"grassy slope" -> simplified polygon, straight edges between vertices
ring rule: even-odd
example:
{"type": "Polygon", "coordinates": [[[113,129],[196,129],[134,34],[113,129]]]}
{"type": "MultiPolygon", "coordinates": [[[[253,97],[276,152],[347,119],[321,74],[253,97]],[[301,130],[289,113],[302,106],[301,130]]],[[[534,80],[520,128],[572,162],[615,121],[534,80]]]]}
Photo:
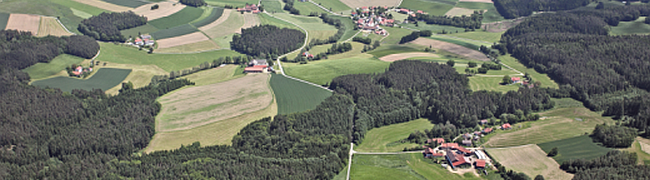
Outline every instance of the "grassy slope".
{"type": "Polygon", "coordinates": [[[454,7],[454,4],[445,2],[434,1],[416,0],[403,0],[400,6],[401,7],[410,9],[415,10],[421,10],[428,13],[432,15],[443,15],[448,11],[454,7]]]}
{"type": "Polygon", "coordinates": [[[637,163],[640,164],[650,165],[650,154],[646,153],[648,152],[643,151],[640,143],[647,143],[649,139],[645,139],[641,137],[637,137],[634,143],[628,148],[623,149],[619,149],[619,150],[624,151],[636,153],[638,157],[637,163]]]}
{"type": "Polygon", "coordinates": [[[402,150],[406,147],[410,148],[414,147],[419,145],[411,143],[401,144],[391,144],[391,143],[404,139],[408,138],[409,134],[419,130],[422,132],[426,129],[430,129],[434,126],[428,120],[424,119],[418,119],[407,122],[385,126],[379,128],[375,128],[367,132],[361,144],[355,147],[355,151],[362,152],[398,152],[402,150]]]}
{"type": "Polygon", "coordinates": [[[237,7],[244,7],[247,3],[250,4],[257,4],[258,0],[206,0],[205,2],[211,5],[222,7],[225,5],[230,5],[236,8],[237,7]]]}
{"type": "Polygon", "coordinates": [[[448,26],[432,24],[427,24],[424,22],[418,22],[418,26],[416,28],[415,24],[410,23],[408,24],[401,24],[402,26],[407,27],[412,29],[425,30],[430,30],[434,33],[441,33],[444,29],[446,32],[457,33],[461,33],[465,31],[465,29],[452,26],[448,26]]]}
{"type": "Polygon", "coordinates": [[[22,70],[24,72],[28,73],[33,81],[34,80],[41,79],[60,73],[61,71],[65,71],[65,68],[70,66],[73,64],[77,64],[81,63],[84,59],[80,57],[66,54],[63,54],[58,56],[48,63],[38,63],[22,70]]]}
{"type": "Polygon", "coordinates": [[[194,20],[199,18],[203,13],[203,9],[199,8],[195,8],[190,6],[188,6],[177,12],[169,16],[153,20],[148,22],[150,24],[155,27],[159,29],[166,29],[177,26],[183,25],[193,21],[194,20]]]}
{"type": "Polygon", "coordinates": [[[264,10],[270,13],[280,13],[284,12],[283,9],[283,4],[278,0],[262,0],[261,3],[264,8],[264,10]]]}
{"type": "Polygon", "coordinates": [[[487,12],[484,12],[484,18],[481,22],[486,23],[504,20],[506,19],[498,13],[493,3],[470,2],[460,2],[455,6],[457,7],[470,9],[479,10],[487,10],[487,12]]]}
{"type": "Polygon", "coordinates": [[[611,27],[611,33],[617,35],[639,34],[650,34],[650,25],[644,23],[646,17],[640,17],[640,18],[634,21],[626,22],[620,22],[618,26],[611,27]]]}
{"type": "Polygon", "coordinates": [[[125,0],[100,0],[102,1],[117,5],[129,7],[134,8],[147,4],[148,3],[143,1],[125,0]]]}
{"type": "Polygon", "coordinates": [[[352,37],[358,32],[354,30],[355,23],[350,19],[345,17],[340,17],[336,16],[332,18],[339,19],[340,19],[346,28],[346,30],[339,41],[340,42],[348,39],[352,37]]]}
{"type": "MultiPolygon", "coordinates": [[[[260,14],[259,16],[261,25],[267,25],[267,24],[276,26],[282,28],[288,28],[301,30],[299,28],[294,25],[276,18],[270,16],[266,14],[260,14]]],[[[279,14],[283,14],[281,13],[276,13],[279,14]]]]}
{"type": "Polygon", "coordinates": [[[31,84],[40,87],[46,87],[59,88],[63,91],[69,92],[73,89],[82,89],[87,90],[98,89],[107,90],[119,84],[128,76],[131,71],[130,69],[119,69],[104,68],[97,70],[90,78],[86,79],[81,79],[65,77],[58,77],[36,81],[31,84]]]}
{"type": "Polygon", "coordinates": [[[138,49],[126,46],[117,45],[110,43],[99,43],[102,51],[97,60],[125,64],[135,64],[144,65],[151,64],[159,67],[168,72],[171,71],[175,71],[196,66],[204,62],[211,62],[218,57],[233,56],[239,56],[242,54],[229,50],[222,50],[206,52],[202,53],[190,54],[147,54],[146,51],[138,51],[138,49]]]}
{"type": "Polygon", "coordinates": [[[211,69],[202,71],[189,75],[182,77],[196,83],[194,84],[197,86],[212,84],[221,82],[235,78],[238,78],[243,76],[243,74],[235,76],[234,73],[235,69],[239,66],[233,65],[227,65],[225,66],[211,69]]]}
{"type": "Polygon", "coordinates": [[[478,30],[480,31],[469,32],[459,33],[448,34],[448,36],[453,36],[467,39],[471,39],[475,40],[491,42],[498,42],[500,39],[503,32],[498,33],[486,32],[482,31],[478,30]]]}
{"type": "Polygon", "coordinates": [[[296,63],[284,63],[283,67],[286,73],[297,78],[312,82],[318,84],[327,84],[334,78],[343,75],[350,74],[371,73],[384,72],[389,65],[389,63],[375,59],[370,55],[364,54],[349,58],[332,60],[324,60],[309,62],[310,63],[301,65],[296,63]]]}
{"type": "Polygon", "coordinates": [[[123,35],[128,38],[129,37],[136,37],[140,34],[147,34],[155,32],[159,30],[159,29],[149,24],[145,24],[147,25],[140,26],[133,28],[127,29],[120,31],[122,35],[123,35]]]}
{"type": "Polygon", "coordinates": [[[191,23],[194,26],[198,28],[204,26],[213,22],[217,20],[222,16],[224,9],[222,8],[207,8],[209,9],[209,13],[206,17],[205,15],[208,10],[204,11],[204,13],[202,16],[202,18],[200,18],[191,23]]]}
{"type": "Polygon", "coordinates": [[[314,109],[318,105],[325,99],[331,95],[332,93],[320,88],[285,77],[281,75],[273,74],[271,79],[270,84],[273,89],[277,103],[278,109],[278,114],[287,114],[309,110],[314,109]]]}
{"type": "Polygon", "coordinates": [[[0,13],[0,29],[5,29],[6,26],[8,22],[8,19],[10,15],[9,13],[0,13]]]}
{"type": "MultiPolygon", "coordinates": [[[[235,11],[231,11],[230,13],[231,13],[225,21],[218,25],[204,31],[209,37],[216,39],[221,39],[225,36],[233,35],[235,31],[244,25],[244,21],[243,16],[239,13],[235,11]]],[[[228,41],[229,43],[232,38],[231,36],[229,39],[228,37],[228,41]]]]}
{"type": "Polygon", "coordinates": [[[193,26],[189,24],[184,24],[182,25],[173,27],[168,29],[164,29],[151,33],[152,37],[159,40],[162,39],[170,38],[184,35],[193,33],[199,31],[198,29],[193,26]]]}
{"type": "Polygon", "coordinates": [[[547,154],[552,148],[557,147],[559,152],[557,156],[553,157],[559,164],[566,160],[573,159],[588,159],[586,160],[597,158],[604,155],[608,152],[614,149],[604,147],[594,143],[590,137],[586,135],[565,139],[539,144],[538,143],[539,147],[543,149],[547,154]]]}
{"type": "Polygon", "coordinates": [[[367,53],[373,55],[377,58],[392,54],[406,53],[411,52],[423,52],[423,50],[409,44],[405,45],[383,45],[372,51],[371,51],[367,53]]]}
{"type": "Polygon", "coordinates": [[[484,179],[479,177],[472,177],[473,175],[465,177],[452,173],[444,169],[438,164],[432,163],[430,159],[424,159],[420,153],[415,153],[413,154],[385,155],[354,155],[350,175],[350,179],[430,179],[448,179],[452,180],[471,179],[484,179]]]}
{"type": "Polygon", "coordinates": [[[346,5],[338,0],[311,0],[314,2],[321,5],[322,6],[329,9],[334,12],[338,12],[352,9],[346,5]]]}
{"type": "Polygon", "coordinates": [[[486,77],[472,76],[474,77],[469,77],[469,83],[470,87],[473,91],[484,90],[493,91],[504,92],[504,93],[508,91],[515,91],[520,87],[517,85],[499,85],[502,81],[503,77],[486,77]]]}
{"type": "Polygon", "coordinates": [[[310,2],[304,2],[296,1],[294,4],[294,8],[299,9],[301,15],[309,15],[313,12],[314,12],[320,15],[322,13],[326,13],[326,11],[315,5],[310,2]]]}
{"type": "Polygon", "coordinates": [[[383,29],[386,29],[389,34],[383,41],[382,46],[386,44],[398,44],[402,37],[407,35],[413,32],[413,31],[407,29],[399,28],[386,27],[383,29]]]}
{"type": "Polygon", "coordinates": [[[333,26],[323,23],[321,19],[316,17],[311,17],[297,16],[284,13],[275,13],[274,16],[284,19],[297,24],[305,29],[309,32],[309,39],[325,39],[337,33],[337,29],[333,26]]]}
{"type": "Polygon", "coordinates": [[[502,55],[504,56],[499,56],[498,58],[501,62],[502,63],[523,73],[524,73],[528,72],[530,75],[534,80],[542,83],[541,87],[543,87],[558,88],[558,84],[553,80],[545,74],[539,73],[532,68],[527,68],[516,59],[512,57],[509,55],[502,55]]]}

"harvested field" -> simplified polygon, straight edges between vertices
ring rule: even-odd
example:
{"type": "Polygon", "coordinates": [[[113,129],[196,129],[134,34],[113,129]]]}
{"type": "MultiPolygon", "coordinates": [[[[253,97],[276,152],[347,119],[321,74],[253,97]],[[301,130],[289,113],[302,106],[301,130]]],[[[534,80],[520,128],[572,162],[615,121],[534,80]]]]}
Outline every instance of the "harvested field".
{"type": "Polygon", "coordinates": [[[409,53],[393,54],[389,55],[379,58],[380,60],[388,62],[392,62],[409,58],[416,57],[439,57],[439,55],[431,53],[415,52],[411,53],[409,53]]]}
{"type": "Polygon", "coordinates": [[[462,8],[454,7],[445,13],[445,15],[450,16],[457,16],[468,15],[468,16],[474,13],[475,10],[471,9],[462,8]]]}
{"type": "Polygon", "coordinates": [[[489,59],[482,53],[476,50],[474,50],[458,45],[446,42],[431,39],[423,38],[419,38],[409,43],[425,46],[430,46],[435,49],[439,49],[443,50],[470,58],[482,61],[489,61],[489,59]]]}
{"type": "Polygon", "coordinates": [[[126,11],[133,10],[133,8],[122,6],[117,5],[109,3],[103,1],[95,0],[74,0],[74,1],[88,5],[96,7],[102,9],[114,12],[122,12],[126,11]]]}
{"type": "Polygon", "coordinates": [[[510,28],[515,26],[520,23],[523,22],[524,18],[517,18],[519,19],[507,20],[489,23],[484,23],[481,28],[489,32],[501,32],[505,31],[510,28]]]}
{"type": "Polygon", "coordinates": [[[474,2],[489,3],[493,3],[492,0],[459,0],[459,2],[474,2]]]}
{"type": "Polygon", "coordinates": [[[190,44],[202,41],[208,40],[210,39],[203,34],[204,33],[198,32],[197,32],[189,34],[160,40],[157,41],[158,44],[158,48],[162,49],[164,48],[168,48],[181,45],[190,44]]]}
{"type": "Polygon", "coordinates": [[[204,40],[206,41],[202,41],[189,44],[180,45],[168,48],[161,49],[157,49],[154,53],[187,53],[198,52],[216,49],[219,49],[219,47],[214,41],[208,40],[204,40]]]}
{"type": "Polygon", "coordinates": [[[341,0],[341,2],[354,9],[354,8],[368,6],[398,6],[401,1],[402,0],[341,0]]]}
{"type": "Polygon", "coordinates": [[[636,138],[636,139],[639,143],[641,147],[642,151],[646,152],[646,153],[650,154],[650,140],[648,139],[643,138],[639,137],[636,138]]]}
{"type": "Polygon", "coordinates": [[[45,36],[49,35],[58,36],[66,36],[73,35],[67,31],[58,23],[57,19],[56,19],[52,17],[41,17],[40,24],[37,36],[45,36]]]}
{"type": "Polygon", "coordinates": [[[5,29],[10,30],[8,29],[13,29],[23,31],[28,31],[32,32],[33,35],[38,34],[39,27],[40,25],[40,19],[41,17],[37,15],[21,14],[11,14],[9,18],[5,29]]]}
{"type": "Polygon", "coordinates": [[[256,14],[244,14],[244,25],[240,28],[236,30],[236,33],[240,33],[241,35],[241,29],[246,29],[260,24],[260,19],[258,15],[256,14]]]}
{"type": "Polygon", "coordinates": [[[231,9],[224,9],[221,16],[215,21],[214,21],[211,23],[200,27],[199,30],[204,31],[211,28],[216,26],[222,23],[228,19],[232,11],[231,9]]]}
{"type": "Polygon", "coordinates": [[[216,38],[226,36],[232,34],[240,28],[244,23],[243,15],[240,14],[235,11],[230,11],[232,12],[227,15],[222,15],[225,16],[216,21],[223,21],[217,24],[215,23],[207,25],[201,28],[202,31],[212,38],[216,38]]]}
{"type": "Polygon", "coordinates": [[[272,93],[269,88],[269,75],[265,74],[250,74],[240,78],[224,82],[202,86],[191,87],[175,91],[160,98],[159,101],[162,105],[161,112],[157,118],[156,132],[164,132],[186,130],[255,112],[264,109],[272,103],[273,97],[272,93]]]}
{"type": "Polygon", "coordinates": [[[158,3],[154,3],[159,5],[159,8],[155,10],[151,10],[151,6],[149,5],[144,5],[134,9],[133,12],[139,15],[142,15],[148,18],[149,21],[160,18],[164,17],[169,16],[181,10],[186,7],[185,5],[181,4],[180,3],[176,4],[173,2],[165,1],[158,3]]]}
{"type": "Polygon", "coordinates": [[[566,180],[571,179],[573,175],[559,169],[559,164],[549,157],[547,157],[545,152],[536,145],[532,144],[528,145],[506,148],[485,149],[496,161],[497,161],[507,168],[518,172],[522,172],[531,177],[534,177],[541,174],[547,179],[559,179],[566,180]]]}

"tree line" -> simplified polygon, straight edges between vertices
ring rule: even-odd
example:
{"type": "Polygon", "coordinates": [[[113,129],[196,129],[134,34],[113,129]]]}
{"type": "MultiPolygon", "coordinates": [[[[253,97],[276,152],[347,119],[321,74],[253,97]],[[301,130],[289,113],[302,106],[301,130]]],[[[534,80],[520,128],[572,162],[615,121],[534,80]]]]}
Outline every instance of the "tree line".
{"type": "Polygon", "coordinates": [[[615,150],[609,152],[604,156],[591,160],[578,159],[565,161],[561,164],[560,168],[575,175],[573,179],[576,180],[583,180],[600,179],[604,180],[627,179],[644,179],[650,176],[650,167],[643,165],[637,165],[637,154],[615,150]]]}
{"type": "Polygon", "coordinates": [[[196,7],[199,7],[207,5],[207,3],[203,0],[180,0],[180,4],[181,3],[185,5],[196,7]]]}
{"type": "Polygon", "coordinates": [[[130,10],[126,12],[116,12],[108,13],[104,12],[96,16],[93,16],[87,19],[82,20],[77,29],[82,33],[95,39],[103,41],[124,41],[127,39],[121,34],[120,30],[132,28],[143,25],[147,23],[147,18],[143,16],[139,16],[130,10]]]}
{"type": "Polygon", "coordinates": [[[415,31],[410,34],[406,35],[401,38],[399,43],[402,44],[407,43],[416,39],[420,37],[430,37],[432,34],[433,33],[429,30],[425,30],[421,31],[415,31]]]}
{"type": "Polygon", "coordinates": [[[270,25],[259,25],[261,26],[256,26],[246,29],[242,29],[241,35],[237,34],[234,35],[231,42],[231,49],[238,51],[238,52],[256,57],[260,57],[264,58],[268,56],[275,56],[287,53],[299,48],[302,44],[306,35],[302,32],[298,30],[285,28],[280,28],[270,25]]]}
{"type": "Polygon", "coordinates": [[[445,25],[457,27],[472,30],[476,29],[480,29],[482,24],[483,14],[477,11],[473,11],[475,12],[469,16],[466,15],[458,16],[436,15],[422,14],[417,13],[415,17],[411,16],[408,16],[408,20],[414,22],[419,21],[423,21],[427,24],[445,25]]]}

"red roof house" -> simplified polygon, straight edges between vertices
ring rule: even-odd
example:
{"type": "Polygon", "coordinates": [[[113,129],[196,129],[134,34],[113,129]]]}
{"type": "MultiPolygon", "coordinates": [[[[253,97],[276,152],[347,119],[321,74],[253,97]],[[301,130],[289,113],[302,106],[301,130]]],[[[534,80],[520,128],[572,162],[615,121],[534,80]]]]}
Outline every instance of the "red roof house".
{"type": "Polygon", "coordinates": [[[475,167],[478,168],[485,168],[486,162],[485,160],[481,159],[477,159],[475,162],[475,167]]]}
{"type": "Polygon", "coordinates": [[[249,73],[259,73],[263,72],[266,67],[267,66],[261,67],[263,66],[254,66],[252,67],[246,67],[244,70],[244,72],[249,73]]]}
{"type": "Polygon", "coordinates": [[[442,138],[435,138],[427,140],[427,143],[434,142],[438,142],[436,143],[441,144],[445,142],[446,141],[442,138]]]}
{"type": "Polygon", "coordinates": [[[460,146],[456,143],[443,143],[442,145],[441,143],[441,148],[454,149],[456,149],[460,146]]]}
{"type": "Polygon", "coordinates": [[[511,125],[508,123],[504,124],[503,124],[501,128],[504,129],[511,129],[511,125]]]}
{"type": "Polygon", "coordinates": [[[472,153],[472,151],[465,148],[461,146],[460,146],[456,149],[461,152],[462,152],[466,155],[471,155],[472,153]]]}
{"type": "Polygon", "coordinates": [[[417,13],[422,14],[423,14],[423,11],[419,10],[417,10],[417,13]]]}
{"type": "Polygon", "coordinates": [[[487,124],[488,122],[488,120],[484,119],[482,120],[480,120],[480,124],[487,124]]]}
{"type": "Polygon", "coordinates": [[[511,77],[511,81],[514,83],[520,83],[521,79],[520,77],[511,77]]]}
{"type": "Polygon", "coordinates": [[[493,128],[486,128],[481,131],[484,133],[488,133],[492,132],[493,128]]]}
{"type": "Polygon", "coordinates": [[[468,163],[463,156],[463,155],[458,154],[454,154],[454,157],[455,155],[457,161],[453,162],[452,163],[452,167],[454,167],[464,164],[468,163]]]}

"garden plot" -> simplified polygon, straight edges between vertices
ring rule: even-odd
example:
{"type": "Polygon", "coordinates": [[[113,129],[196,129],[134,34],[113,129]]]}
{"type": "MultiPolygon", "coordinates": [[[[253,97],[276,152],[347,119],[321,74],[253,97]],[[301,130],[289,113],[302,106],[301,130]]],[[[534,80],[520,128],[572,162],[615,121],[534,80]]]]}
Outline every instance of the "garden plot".
{"type": "Polygon", "coordinates": [[[5,29],[9,30],[10,29],[22,31],[28,31],[35,35],[36,34],[38,34],[39,27],[40,25],[40,21],[41,17],[37,15],[23,14],[11,14],[9,18],[5,29]]]}

